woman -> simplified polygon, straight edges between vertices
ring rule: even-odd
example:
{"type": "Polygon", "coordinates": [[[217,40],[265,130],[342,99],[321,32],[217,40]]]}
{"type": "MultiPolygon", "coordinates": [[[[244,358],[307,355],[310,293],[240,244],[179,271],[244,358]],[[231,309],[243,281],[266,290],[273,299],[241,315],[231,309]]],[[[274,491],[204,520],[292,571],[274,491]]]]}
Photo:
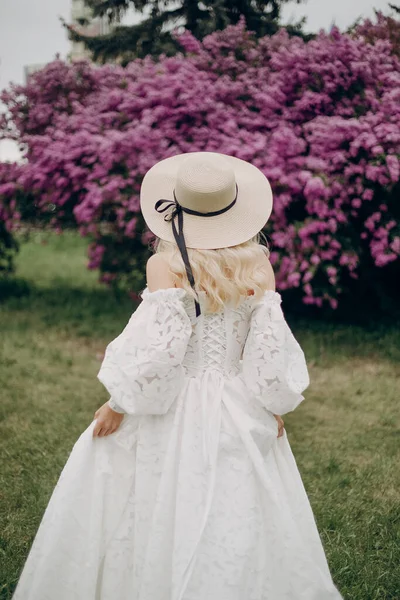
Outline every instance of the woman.
{"type": "Polygon", "coordinates": [[[111,396],[76,442],[50,500],[20,578],[13,600],[251,600],[337,600],[341,597],[332,580],[312,511],[284,429],[282,415],[297,408],[310,381],[303,353],[285,321],[266,249],[260,244],[258,235],[272,212],[272,194],[268,179],[254,166],[239,159],[218,153],[194,152],[163,159],[146,173],[141,188],[141,207],[145,221],[158,240],[155,254],[147,264],[147,284],[142,302],[120,335],[108,345],[98,376],[111,396]]]}

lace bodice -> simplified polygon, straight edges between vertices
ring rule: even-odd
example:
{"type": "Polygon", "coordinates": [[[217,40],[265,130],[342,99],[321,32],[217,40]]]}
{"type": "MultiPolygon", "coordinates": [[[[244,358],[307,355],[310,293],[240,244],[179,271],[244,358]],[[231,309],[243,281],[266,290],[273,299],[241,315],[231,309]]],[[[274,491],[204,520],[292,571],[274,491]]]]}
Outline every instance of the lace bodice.
{"type": "MultiPolygon", "coordinates": [[[[232,377],[240,371],[240,362],[243,350],[248,333],[252,309],[252,302],[250,297],[246,299],[236,308],[227,307],[218,313],[207,314],[203,305],[201,316],[196,319],[193,300],[188,294],[183,299],[183,303],[192,325],[192,331],[183,361],[183,366],[187,375],[196,376],[208,369],[220,371],[225,377],[232,377]]],[[[204,304],[204,297],[200,292],[200,304],[204,304]]]]}
{"type": "MultiPolygon", "coordinates": [[[[244,385],[251,394],[258,398],[263,406],[276,414],[283,414],[294,409],[303,399],[302,392],[309,384],[308,373],[303,352],[293,335],[285,320],[280,306],[281,298],[277,292],[267,291],[261,300],[256,302],[251,296],[245,298],[237,308],[227,306],[218,313],[208,315],[205,311],[196,319],[193,299],[182,288],[159,289],[154,292],[144,291],[142,303],[132,316],[122,333],[108,345],[98,376],[111,395],[109,403],[114,410],[137,415],[165,414],[177,398],[187,377],[202,377],[207,371],[219,372],[222,378],[231,379],[237,377],[237,385],[244,385]]],[[[200,294],[200,303],[205,301],[200,294]]]]}

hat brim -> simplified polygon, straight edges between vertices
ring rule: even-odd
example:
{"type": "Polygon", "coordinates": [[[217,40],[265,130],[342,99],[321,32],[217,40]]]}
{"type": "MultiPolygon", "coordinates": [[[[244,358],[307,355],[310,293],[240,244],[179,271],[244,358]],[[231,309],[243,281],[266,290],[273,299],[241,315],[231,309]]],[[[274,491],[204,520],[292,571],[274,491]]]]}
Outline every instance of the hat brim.
{"type": "MultiPolygon", "coordinates": [[[[238,191],[236,203],[224,213],[210,217],[204,217],[184,213],[184,221],[183,230],[187,247],[199,249],[216,249],[241,244],[255,236],[265,225],[269,218],[272,210],[273,198],[271,187],[267,178],[257,167],[241,159],[219,153],[209,153],[221,155],[230,162],[235,174],[238,191]]],[[[155,203],[160,199],[174,200],[173,194],[178,170],[182,162],[189,153],[185,153],[167,158],[155,164],[146,174],[143,179],[140,192],[140,201],[142,213],[148,227],[157,237],[167,241],[175,241],[172,230],[171,221],[164,221],[164,214],[155,211],[155,203]]],[[[204,152],[193,152],[192,154],[200,154],[204,156],[204,152]]]]}

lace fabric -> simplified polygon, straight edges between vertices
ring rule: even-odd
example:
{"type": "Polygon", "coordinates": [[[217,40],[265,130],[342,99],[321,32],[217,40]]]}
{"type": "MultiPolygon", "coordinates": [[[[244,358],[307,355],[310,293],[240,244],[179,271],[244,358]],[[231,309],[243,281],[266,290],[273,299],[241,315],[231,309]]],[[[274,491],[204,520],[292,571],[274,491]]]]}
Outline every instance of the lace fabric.
{"type": "Polygon", "coordinates": [[[251,323],[247,340],[244,348],[241,378],[245,385],[266,408],[275,414],[282,415],[294,410],[304,399],[302,392],[309,386],[309,376],[304,353],[294,336],[285,319],[281,307],[281,296],[276,292],[269,291],[264,296],[262,300],[254,309],[251,316],[251,323]]]}
{"type": "MultiPolygon", "coordinates": [[[[228,380],[240,371],[240,360],[247,334],[251,309],[248,299],[244,299],[237,308],[227,307],[216,313],[207,313],[204,306],[200,318],[195,317],[193,306],[190,301],[184,300],[185,306],[191,320],[193,328],[192,335],[189,341],[183,364],[187,376],[198,376],[207,369],[218,371],[228,380]]],[[[200,294],[200,301],[204,300],[204,295],[200,294]]]]}
{"type": "Polygon", "coordinates": [[[184,372],[182,363],[192,331],[190,320],[181,301],[186,292],[181,289],[165,289],[145,294],[142,302],[120,335],[107,346],[104,359],[97,376],[111,395],[110,404],[112,408],[131,414],[165,414],[177,397],[183,382],[184,372]]]}
{"type": "Polygon", "coordinates": [[[133,414],[164,414],[176,399],[185,376],[196,376],[208,369],[220,371],[226,378],[238,377],[244,385],[262,404],[269,411],[281,415],[294,410],[304,399],[302,393],[310,383],[304,354],[285,320],[281,307],[281,296],[277,292],[267,291],[259,303],[254,303],[251,297],[247,298],[236,308],[227,307],[218,313],[206,314],[204,308],[199,318],[195,317],[191,297],[181,288],[165,289],[150,292],[146,289],[143,294],[143,301],[121,334],[107,346],[105,357],[98,375],[99,380],[105,385],[111,396],[109,404],[115,411],[133,414]]]}

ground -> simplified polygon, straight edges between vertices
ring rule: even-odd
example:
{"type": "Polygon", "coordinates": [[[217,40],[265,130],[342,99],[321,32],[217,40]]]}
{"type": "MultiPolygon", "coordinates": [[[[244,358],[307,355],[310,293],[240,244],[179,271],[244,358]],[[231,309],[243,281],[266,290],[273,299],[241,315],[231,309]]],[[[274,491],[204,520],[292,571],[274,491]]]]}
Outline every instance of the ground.
{"type": "MultiPolygon", "coordinates": [[[[96,377],[105,347],[122,330],[135,307],[129,298],[118,298],[97,282],[97,274],[86,270],[86,241],[74,233],[62,234],[37,233],[21,246],[15,278],[7,284],[1,283],[0,326],[0,384],[1,388],[0,427],[0,600],[9,600],[36,530],[55,484],[75,441],[92,420],[94,411],[109,398],[96,377]]],[[[365,328],[322,322],[292,321],[288,321],[307,356],[311,382],[304,401],[295,411],[284,417],[287,434],[312,506],[334,580],[345,600],[400,600],[400,428],[398,406],[400,383],[400,342],[397,327],[377,326],[365,328]]]]}

